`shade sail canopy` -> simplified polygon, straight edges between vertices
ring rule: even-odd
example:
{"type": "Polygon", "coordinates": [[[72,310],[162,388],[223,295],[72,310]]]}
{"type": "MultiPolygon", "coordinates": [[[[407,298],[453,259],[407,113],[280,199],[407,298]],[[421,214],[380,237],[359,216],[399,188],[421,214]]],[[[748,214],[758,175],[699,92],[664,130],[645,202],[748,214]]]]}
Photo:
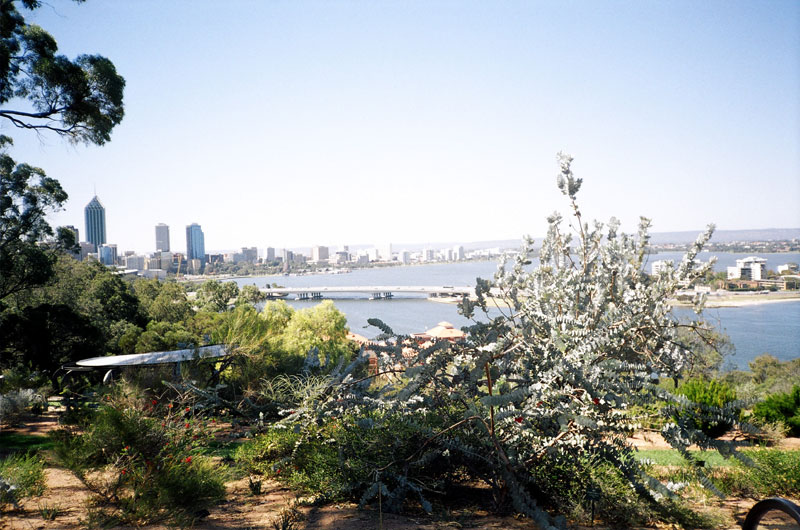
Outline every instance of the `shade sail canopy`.
{"type": "Polygon", "coordinates": [[[77,366],[94,367],[112,367],[162,364],[201,359],[219,358],[225,356],[227,352],[222,345],[214,345],[178,350],[153,352],[137,354],[97,357],[76,361],[77,366]]]}
{"type": "Polygon", "coordinates": [[[433,328],[426,331],[424,335],[434,338],[445,339],[462,339],[466,336],[464,332],[455,328],[451,323],[443,321],[433,328]]]}

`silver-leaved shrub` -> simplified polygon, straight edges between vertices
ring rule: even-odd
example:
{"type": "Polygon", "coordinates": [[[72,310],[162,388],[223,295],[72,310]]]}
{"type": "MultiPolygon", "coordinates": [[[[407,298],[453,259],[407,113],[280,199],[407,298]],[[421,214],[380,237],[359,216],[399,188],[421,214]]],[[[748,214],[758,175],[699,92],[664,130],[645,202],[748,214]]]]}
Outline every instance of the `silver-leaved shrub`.
{"type": "MultiPolygon", "coordinates": [[[[700,236],[681,261],[653,276],[646,274],[649,221],[642,217],[637,235],[619,233],[619,222],[613,218],[606,224],[585,222],[575,199],[583,181],[573,175],[570,156],[559,155],[558,185],[571,206],[569,229],[558,212],[548,217],[549,229],[538,255],[528,237],[518,255],[502,261],[492,282],[478,279],[473,299],[461,301],[461,312],[470,319],[483,312],[462,343],[439,342],[420,346],[407,337],[395,335],[383,322],[373,321],[384,333],[387,346],[373,347],[379,358],[377,373],[365,373],[366,353],[333,375],[330,386],[313,405],[294,411],[282,424],[301,435],[294,452],[320,438],[319,427],[344,418],[364,418],[348,424],[361,432],[353,439],[364,445],[373,433],[400,432],[414,443],[380,460],[368,450],[359,458],[372,463],[368,474],[353,480],[352,491],[361,495],[362,503],[380,499],[384,506],[398,506],[398,497],[417,498],[427,508],[425,479],[434,475],[432,468],[457,464],[460,472],[485,481],[498,496],[509,498],[516,510],[529,516],[542,528],[564,526],[564,519],[550,514],[559,508],[547,486],[548,466],[580,465],[616,468],[638,494],[649,499],[675,495],[671,490],[646,474],[627,438],[637,427],[629,408],[665,403],[663,437],[691,460],[690,444],[745,460],[730,443],[709,438],[694,427],[705,421],[725,422],[746,430],[735,415],[737,403],[721,408],[703,406],[666,392],[656,384],[663,378],[677,378],[693,361],[693,352],[683,346],[678,332],[681,325],[671,313],[670,301],[680,287],[704,276],[713,263],[698,263],[697,256],[712,234],[713,226],[700,236]],[[500,306],[501,317],[489,317],[492,306],[500,306]]],[[[702,311],[703,298],[699,296],[693,301],[696,312],[702,311]]],[[[699,469],[700,481],[714,489],[699,469]]],[[[338,454],[348,454],[347,447],[339,447],[338,454]]],[[[345,467],[352,469],[352,454],[345,467]]]]}

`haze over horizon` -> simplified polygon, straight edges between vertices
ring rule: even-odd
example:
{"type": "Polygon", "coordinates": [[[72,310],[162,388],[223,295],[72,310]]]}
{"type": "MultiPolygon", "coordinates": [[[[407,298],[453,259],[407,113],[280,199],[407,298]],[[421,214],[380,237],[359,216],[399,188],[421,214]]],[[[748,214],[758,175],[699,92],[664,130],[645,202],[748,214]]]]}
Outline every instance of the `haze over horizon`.
{"type": "Polygon", "coordinates": [[[42,168],[71,194],[65,210],[50,217],[53,225],[76,225],[84,238],[83,208],[96,192],[106,208],[108,239],[122,250],[153,251],[155,224],[168,223],[174,248],[183,249],[186,224],[202,224],[208,249],[417,242],[498,240],[544,235],[546,215],[568,209],[555,184],[557,151],[575,156],[574,171],[585,180],[579,198],[586,220],[619,217],[626,231],[634,231],[640,214],[653,219],[653,232],[699,230],[712,221],[719,229],[800,228],[800,3],[790,1],[756,2],[480,2],[462,1],[369,3],[301,1],[247,2],[94,2],[56,2],[26,15],[56,37],[60,52],[70,57],[89,52],[109,57],[126,80],[125,118],[105,147],[72,146],[51,135],[36,137],[2,123],[0,133],[13,136],[12,158],[42,168]]]}

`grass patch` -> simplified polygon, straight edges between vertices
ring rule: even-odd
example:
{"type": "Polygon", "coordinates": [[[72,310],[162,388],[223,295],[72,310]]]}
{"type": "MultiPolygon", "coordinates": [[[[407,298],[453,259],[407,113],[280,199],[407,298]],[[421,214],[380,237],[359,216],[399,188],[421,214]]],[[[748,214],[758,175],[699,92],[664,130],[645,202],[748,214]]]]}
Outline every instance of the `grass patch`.
{"type": "MultiPolygon", "coordinates": [[[[686,462],[678,451],[673,449],[650,449],[648,450],[639,450],[636,454],[636,458],[640,461],[649,461],[655,465],[660,466],[681,466],[686,465],[686,462]]],[[[706,466],[715,467],[729,467],[735,465],[733,460],[725,458],[715,451],[692,451],[698,458],[706,462],[706,466]]]]}
{"type": "Polygon", "coordinates": [[[36,435],[13,433],[0,433],[0,454],[5,454],[17,452],[39,451],[50,450],[54,447],[54,441],[49,437],[36,435]]]}

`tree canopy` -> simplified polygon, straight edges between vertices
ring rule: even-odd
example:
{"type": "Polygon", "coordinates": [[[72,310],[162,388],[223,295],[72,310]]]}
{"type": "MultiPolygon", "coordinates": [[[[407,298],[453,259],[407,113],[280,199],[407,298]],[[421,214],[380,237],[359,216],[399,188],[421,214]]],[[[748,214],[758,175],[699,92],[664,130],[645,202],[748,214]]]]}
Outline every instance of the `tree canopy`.
{"type": "Polygon", "coordinates": [[[52,273],[53,256],[43,247],[36,244],[45,237],[52,235],[53,231],[45,219],[47,212],[59,209],[68,197],[56,179],[48,178],[41,169],[25,164],[17,164],[6,151],[11,142],[10,138],[0,135],[0,305],[6,297],[34,285],[40,285],[49,278],[52,273]]]}
{"type": "MultiPolygon", "coordinates": [[[[81,55],[73,60],[59,54],[56,40],[41,27],[26,22],[16,3],[10,0],[0,0],[0,117],[22,129],[54,132],[72,141],[101,145],[110,140],[111,130],[121,122],[124,115],[123,104],[124,79],[117,73],[113,62],[99,55],[81,55]]],[[[20,3],[25,9],[36,9],[41,3],[37,0],[24,0],[20,3]]]]}

